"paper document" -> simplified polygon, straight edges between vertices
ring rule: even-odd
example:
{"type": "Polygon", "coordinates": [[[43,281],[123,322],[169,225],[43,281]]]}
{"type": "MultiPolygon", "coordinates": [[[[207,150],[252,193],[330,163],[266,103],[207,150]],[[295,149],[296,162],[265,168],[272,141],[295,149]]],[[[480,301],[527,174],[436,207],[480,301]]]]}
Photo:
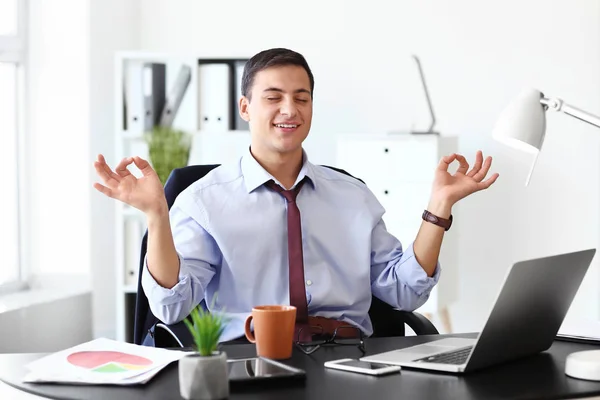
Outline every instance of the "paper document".
{"type": "Polygon", "coordinates": [[[600,321],[596,320],[566,318],[558,332],[558,337],[586,340],[597,341],[600,343],[600,321]]]}
{"type": "Polygon", "coordinates": [[[178,360],[191,353],[177,350],[169,350],[137,345],[101,338],[61,351],[57,352],[34,361],[26,366],[29,372],[22,381],[27,382],[47,382],[77,384],[84,384],[129,385],[146,383],[162,369],[172,362],[178,360]]]}

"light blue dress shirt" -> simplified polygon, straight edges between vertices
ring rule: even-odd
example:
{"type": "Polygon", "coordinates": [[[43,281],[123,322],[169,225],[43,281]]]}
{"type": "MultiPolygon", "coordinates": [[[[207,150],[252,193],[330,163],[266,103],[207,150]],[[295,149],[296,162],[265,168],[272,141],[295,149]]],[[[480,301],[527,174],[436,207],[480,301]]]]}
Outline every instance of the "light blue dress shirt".
{"type": "MultiPolygon", "coordinates": [[[[142,284],[154,316],[168,324],[179,322],[199,303],[210,306],[216,294],[215,308],[225,313],[230,320],[220,341],[232,340],[244,335],[244,322],[254,306],[273,304],[289,305],[287,234],[287,203],[282,195],[266,187],[264,183],[272,179],[279,184],[247,151],[236,163],[221,165],[193,184],[178,196],[170,211],[170,219],[175,245],[180,261],[179,282],[171,289],[161,287],[145,267],[143,271],[142,284]]],[[[304,153],[304,163],[294,186],[306,176],[310,180],[303,185],[297,198],[301,218],[306,292],[309,314],[342,320],[361,328],[367,336],[374,332],[368,313],[372,293],[384,301],[399,309],[412,311],[424,304],[441,275],[439,262],[432,277],[428,277],[414,255],[412,243],[404,249],[399,240],[387,231],[382,217],[385,210],[365,184],[354,178],[327,168],[311,164],[304,153]]]]}

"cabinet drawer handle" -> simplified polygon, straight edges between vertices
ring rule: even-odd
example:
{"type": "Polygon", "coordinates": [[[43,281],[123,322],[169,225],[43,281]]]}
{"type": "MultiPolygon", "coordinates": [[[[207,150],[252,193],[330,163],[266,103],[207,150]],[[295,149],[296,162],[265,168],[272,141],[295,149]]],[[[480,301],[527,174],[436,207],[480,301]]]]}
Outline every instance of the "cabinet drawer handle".
{"type": "Polygon", "coordinates": [[[389,152],[389,149],[388,148],[384,148],[384,152],[387,153],[389,152]]]}
{"type": "Polygon", "coordinates": [[[387,194],[389,193],[388,190],[384,190],[384,194],[388,195],[387,194]]]}

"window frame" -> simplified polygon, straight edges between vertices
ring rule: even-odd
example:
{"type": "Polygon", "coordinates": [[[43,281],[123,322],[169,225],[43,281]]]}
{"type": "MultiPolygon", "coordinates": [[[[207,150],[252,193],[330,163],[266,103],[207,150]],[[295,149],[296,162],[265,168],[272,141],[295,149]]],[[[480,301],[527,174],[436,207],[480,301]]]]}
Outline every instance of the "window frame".
{"type": "Polygon", "coordinates": [[[15,35],[0,35],[0,62],[11,62],[23,64],[25,60],[26,51],[27,25],[28,20],[27,16],[28,6],[27,7],[28,0],[17,1],[17,31],[15,35]]]}
{"type": "Polygon", "coordinates": [[[26,234],[27,207],[23,206],[27,189],[25,185],[26,177],[25,161],[26,157],[27,130],[25,125],[27,110],[26,94],[27,90],[27,56],[28,10],[28,0],[18,0],[17,5],[17,32],[13,35],[0,35],[0,62],[16,65],[17,75],[16,105],[17,113],[17,164],[16,168],[17,180],[17,198],[18,210],[17,222],[18,264],[17,279],[0,284],[0,295],[24,290],[29,288],[30,270],[24,244],[28,242],[26,234]]]}

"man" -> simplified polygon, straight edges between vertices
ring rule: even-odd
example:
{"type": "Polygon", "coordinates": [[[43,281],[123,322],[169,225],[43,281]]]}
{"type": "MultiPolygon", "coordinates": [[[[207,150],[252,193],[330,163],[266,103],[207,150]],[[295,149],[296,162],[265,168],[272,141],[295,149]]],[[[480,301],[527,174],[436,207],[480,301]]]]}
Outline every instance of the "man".
{"type": "Polygon", "coordinates": [[[129,157],[122,160],[113,172],[100,154],[94,167],[106,186],[95,183],[96,189],[108,196],[124,202],[145,212],[148,226],[148,247],[142,279],[143,287],[154,315],[167,324],[180,322],[202,301],[219,310],[224,310],[231,319],[220,340],[227,341],[244,336],[243,323],[253,306],[267,304],[292,304],[298,308],[297,326],[311,326],[316,321],[325,326],[352,325],[372,335],[372,325],[368,315],[372,293],[394,307],[412,311],[424,303],[440,276],[439,253],[444,233],[451,220],[452,206],[461,199],[493,184],[498,173],[485,180],[492,161],[478,152],[472,170],[463,155],[453,154],[443,157],[437,169],[427,210],[441,223],[423,221],[415,241],[406,248],[386,230],[382,217],[385,211],[370,190],[359,180],[328,168],[311,164],[302,146],[310,130],[313,108],[314,77],[304,57],[292,50],[277,48],[259,52],[247,62],[242,79],[242,97],[239,102],[239,114],[250,124],[251,146],[238,162],[220,166],[181,193],[169,212],[160,181],[148,162],[138,157],[129,157]],[[126,169],[133,162],[144,174],[138,180],[126,169]],[[457,159],[460,165],[454,176],[448,172],[448,165],[457,159]]]}

